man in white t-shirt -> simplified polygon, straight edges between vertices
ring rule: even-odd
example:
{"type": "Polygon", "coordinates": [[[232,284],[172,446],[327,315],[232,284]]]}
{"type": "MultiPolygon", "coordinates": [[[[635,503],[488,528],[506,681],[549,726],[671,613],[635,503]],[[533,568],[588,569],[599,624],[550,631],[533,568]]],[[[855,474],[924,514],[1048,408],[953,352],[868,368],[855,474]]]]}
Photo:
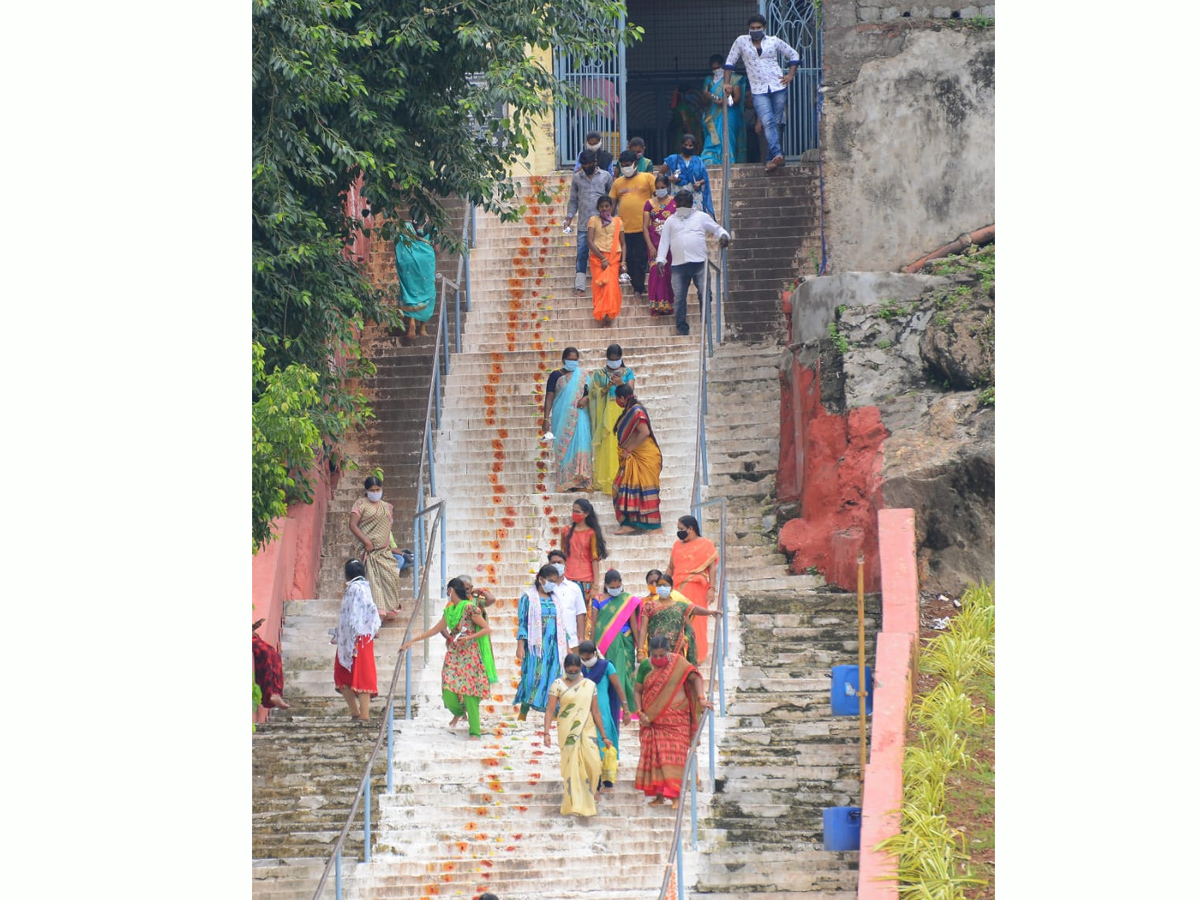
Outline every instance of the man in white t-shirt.
{"type": "Polygon", "coordinates": [[[582,592],[577,584],[565,577],[566,558],[561,550],[553,550],[548,553],[548,562],[556,567],[558,584],[554,592],[559,612],[566,624],[567,641],[570,652],[576,653],[581,639],[584,635],[588,610],[582,592]]]}

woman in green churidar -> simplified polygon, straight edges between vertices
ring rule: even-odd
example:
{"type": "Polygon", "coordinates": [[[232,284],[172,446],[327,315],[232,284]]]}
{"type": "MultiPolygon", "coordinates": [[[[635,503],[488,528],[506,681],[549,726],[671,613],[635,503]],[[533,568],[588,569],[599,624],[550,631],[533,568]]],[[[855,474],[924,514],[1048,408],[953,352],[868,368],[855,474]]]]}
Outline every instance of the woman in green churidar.
{"type": "Polygon", "coordinates": [[[638,650],[645,642],[643,635],[642,599],[634,596],[624,589],[621,573],[613,568],[606,572],[604,594],[590,603],[588,633],[593,634],[599,653],[613,665],[626,697],[632,699],[636,664],[639,658],[638,650]]]}
{"type": "Polygon", "coordinates": [[[401,650],[407,650],[413,645],[448,629],[451,635],[447,647],[442,670],[443,702],[453,715],[450,726],[453,730],[464,714],[468,717],[470,739],[480,739],[479,701],[488,696],[490,684],[498,681],[489,638],[491,628],[477,600],[472,600],[461,580],[454,578],[447,585],[448,602],[441,618],[428,630],[403,644],[401,650]]]}
{"type": "Polygon", "coordinates": [[[614,428],[623,410],[615,403],[616,388],[623,384],[634,385],[635,378],[634,371],[624,363],[622,347],[615,343],[608,346],[606,353],[606,367],[593,371],[587,384],[587,398],[592,429],[593,489],[607,495],[612,495],[613,480],[619,468],[618,443],[614,428]]]}
{"type": "Polygon", "coordinates": [[[399,310],[408,319],[407,339],[412,340],[418,335],[417,323],[420,322],[419,332],[421,336],[427,335],[426,324],[432,317],[436,306],[436,253],[428,237],[417,231],[411,222],[405,222],[402,234],[397,236],[395,243],[395,265],[400,287],[399,310]]]}
{"type": "Polygon", "coordinates": [[[550,687],[544,722],[544,744],[550,747],[550,728],[553,721],[558,720],[557,734],[560,751],[560,770],[563,781],[563,798],[560,810],[562,814],[592,815],[596,813],[595,801],[602,772],[598,737],[606,748],[613,747],[600,712],[595,684],[581,675],[582,663],[579,655],[570,652],[563,660],[563,674],[550,687]],[[589,719],[595,728],[586,727],[589,719]]]}
{"type": "Polygon", "coordinates": [[[672,577],[653,569],[647,576],[648,587],[653,582],[653,595],[644,599],[642,607],[645,624],[644,630],[648,640],[658,636],[665,636],[671,644],[671,652],[685,657],[688,663],[696,665],[696,642],[691,620],[695,615],[720,617],[723,613],[716,609],[705,609],[692,604],[684,595],[674,590],[672,577]]]}
{"type": "Polygon", "coordinates": [[[596,644],[589,639],[579,644],[579,653],[582,663],[582,674],[595,684],[604,730],[612,744],[617,758],[609,760],[610,765],[605,765],[602,757],[601,793],[613,792],[619,754],[619,731],[621,724],[629,724],[631,720],[630,706],[633,695],[632,690],[627,694],[612,662],[604,658],[597,650],[596,644]]]}

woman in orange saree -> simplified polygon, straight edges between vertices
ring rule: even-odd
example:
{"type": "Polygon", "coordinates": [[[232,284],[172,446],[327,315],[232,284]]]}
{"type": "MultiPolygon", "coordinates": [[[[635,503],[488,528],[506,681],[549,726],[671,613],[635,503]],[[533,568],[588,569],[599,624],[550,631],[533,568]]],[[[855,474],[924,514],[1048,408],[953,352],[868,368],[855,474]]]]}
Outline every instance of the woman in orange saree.
{"type": "Polygon", "coordinates": [[[664,636],[651,638],[649,659],[643,660],[638,672],[635,692],[639,713],[641,752],[635,777],[635,787],[653,798],[649,805],[662,805],[665,797],[675,809],[681,794],[684,769],[690,745],[698,730],[703,711],[713,707],[703,694],[703,679],[698,670],[684,658],[669,651],[669,642],[664,636]]]}
{"type": "Polygon", "coordinates": [[[620,217],[613,215],[612,198],[602,195],[597,202],[597,215],[590,218],[587,224],[587,241],[589,248],[589,262],[592,275],[593,318],[602,325],[607,326],[620,314],[622,296],[620,277],[625,273],[625,238],[620,217]]]}
{"type": "MultiPolygon", "coordinates": [[[[688,515],[680,518],[677,523],[677,540],[672,549],[666,573],[673,578],[676,589],[692,604],[702,609],[708,609],[710,602],[716,602],[716,573],[719,556],[713,543],[700,535],[700,525],[695,517],[688,515]]],[[[696,664],[702,663],[707,659],[708,647],[708,623],[704,622],[695,628],[696,664]]]]}

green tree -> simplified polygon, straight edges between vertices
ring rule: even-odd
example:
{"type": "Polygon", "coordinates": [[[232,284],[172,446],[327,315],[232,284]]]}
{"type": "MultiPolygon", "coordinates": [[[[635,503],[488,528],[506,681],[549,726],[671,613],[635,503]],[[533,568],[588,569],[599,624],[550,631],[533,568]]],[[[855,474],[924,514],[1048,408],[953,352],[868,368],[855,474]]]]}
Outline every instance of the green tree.
{"type": "MultiPolygon", "coordinates": [[[[275,373],[294,365],[315,378],[316,403],[306,416],[320,431],[315,453],[335,453],[339,438],[370,415],[364,399],[349,383],[374,371],[357,346],[357,335],[366,321],[398,325],[394,299],[373,287],[344,255],[344,247],[365,224],[345,216],[343,200],[348,187],[362,176],[364,195],[385,239],[397,239],[396,224],[407,216],[445,248],[456,246],[438,199],[457,196],[512,218],[515,186],[506,173],[528,151],[538,119],[558,103],[593,109],[601,102],[583,97],[575,86],[559,82],[529,48],[590,58],[615,52],[616,42],[641,35],[637,27],[620,28],[621,0],[476,0],[472,3],[420,0],[253,0],[252,340],[262,348],[263,378],[255,377],[255,403],[275,373]]],[[[254,534],[270,534],[258,517],[275,510],[277,495],[260,499],[256,480],[254,534]]],[[[302,490],[307,486],[293,459],[280,459],[302,490]]]]}

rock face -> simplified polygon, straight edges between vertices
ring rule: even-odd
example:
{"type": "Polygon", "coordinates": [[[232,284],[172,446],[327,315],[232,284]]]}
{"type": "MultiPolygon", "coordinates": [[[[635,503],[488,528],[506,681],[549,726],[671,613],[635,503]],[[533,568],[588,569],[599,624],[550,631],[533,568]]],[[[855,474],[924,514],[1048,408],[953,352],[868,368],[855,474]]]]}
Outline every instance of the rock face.
{"type": "MultiPolygon", "coordinates": [[[[994,578],[994,292],[991,279],[991,250],[972,257],[932,264],[933,277],[856,273],[806,282],[792,295],[793,331],[800,338],[781,376],[792,386],[783,393],[801,400],[783,404],[780,477],[781,518],[796,515],[780,529],[780,548],[790,556],[794,573],[814,567],[832,583],[848,589],[854,588],[848,556],[856,555],[854,528],[871,529],[877,509],[911,507],[916,511],[919,573],[922,589],[957,592],[969,582],[994,578]],[[845,423],[878,421],[882,434],[874,467],[866,464],[828,421],[841,418],[845,423]],[[904,278],[923,279],[902,287],[904,278]]],[[[873,571],[868,556],[867,581],[871,590],[873,571]]]]}

